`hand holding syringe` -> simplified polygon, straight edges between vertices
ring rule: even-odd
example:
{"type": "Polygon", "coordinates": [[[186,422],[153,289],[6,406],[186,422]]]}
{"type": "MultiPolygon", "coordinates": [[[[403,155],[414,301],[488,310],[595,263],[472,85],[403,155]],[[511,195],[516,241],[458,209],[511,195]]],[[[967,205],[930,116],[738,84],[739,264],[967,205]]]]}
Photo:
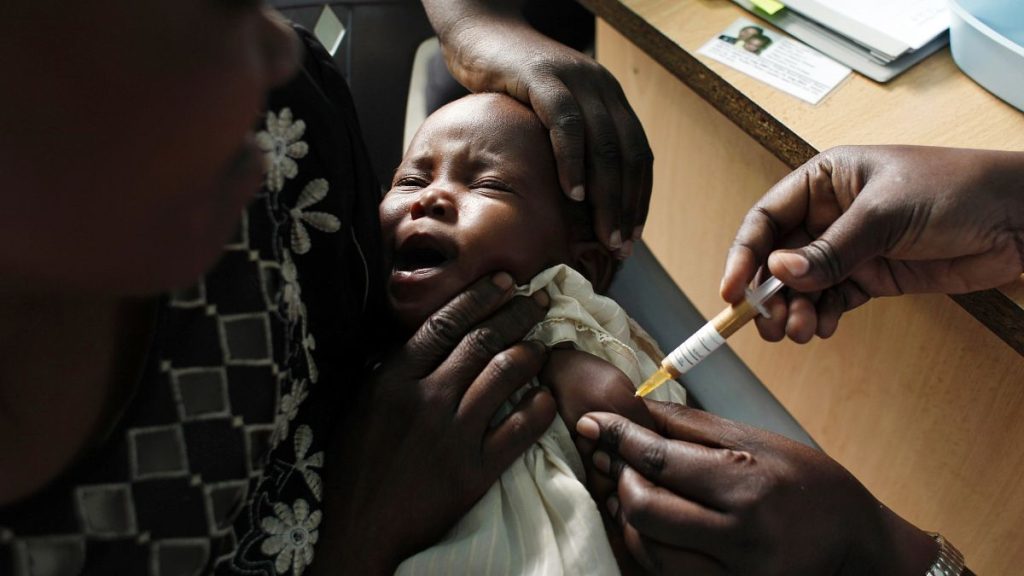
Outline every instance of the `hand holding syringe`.
{"type": "Polygon", "coordinates": [[[636,396],[643,397],[669,380],[676,378],[690,370],[726,341],[724,340],[759,314],[768,317],[768,313],[763,304],[785,286],[776,278],[772,277],[753,290],[747,290],[744,301],[726,308],[662,360],[660,369],[637,389],[636,396]]]}

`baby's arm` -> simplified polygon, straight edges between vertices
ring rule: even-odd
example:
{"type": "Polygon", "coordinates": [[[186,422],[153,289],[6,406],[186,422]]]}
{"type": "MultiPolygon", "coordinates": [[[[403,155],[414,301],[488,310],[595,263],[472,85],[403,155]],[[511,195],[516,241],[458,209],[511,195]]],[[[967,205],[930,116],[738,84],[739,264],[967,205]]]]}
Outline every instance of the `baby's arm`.
{"type": "Polygon", "coordinates": [[[626,550],[618,524],[608,514],[606,504],[608,497],[615,492],[615,484],[606,476],[595,471],[592,460],[594,445],[586,439],[576,436],[575,424],[583,414],[592,411],[603,411],[617,413],[648,428],[653,428],[654,423],[642,399],[635,397],[635,388],[627,376],[613,365],[593,355],[570,348],[556,348],[551,351],[549,358],[539,377],[540,382],[551,390],[556,399],[559,413],[573,437],[587,472],[587,487],[600,510],[613,551],[623,574],[641,574],[645,573],[626,550]]]}
{"type": "Polygon", "coordinates": [[[576,421],[587,412],[600,411],[610,412],[622,415],[637,423],[649,428],[653,428],[653,421],[643,401],[635,396],[635,388],[627,376],[609,362],[588,353],[569,348],[555,348],[551,352],[548,360],[539,377],[541,383],[551,390],[557,401],[559,413],[569,430],[574,433],[576,421]]]}

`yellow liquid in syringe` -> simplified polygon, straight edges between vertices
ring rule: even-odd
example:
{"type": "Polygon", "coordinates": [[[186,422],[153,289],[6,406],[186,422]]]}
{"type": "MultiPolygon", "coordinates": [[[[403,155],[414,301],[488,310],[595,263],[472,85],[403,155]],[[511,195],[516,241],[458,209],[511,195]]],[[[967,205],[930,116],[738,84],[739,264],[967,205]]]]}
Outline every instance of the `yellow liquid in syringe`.
{"type": "Polygon", "coordinates": [[[642,397],[646,395],[663,384],[675,377],[666,367],[662,366],[635,391],[635,396],[642,397]]]}

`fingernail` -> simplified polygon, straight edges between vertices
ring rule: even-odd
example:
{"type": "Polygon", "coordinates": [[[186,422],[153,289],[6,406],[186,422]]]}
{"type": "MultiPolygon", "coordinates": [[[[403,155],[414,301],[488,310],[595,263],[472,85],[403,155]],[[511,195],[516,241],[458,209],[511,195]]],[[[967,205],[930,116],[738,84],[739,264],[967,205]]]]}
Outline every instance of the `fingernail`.
{"type": "Polygon", "coordinates": [[[600,430],[598,423],[594,420],[586,416],[582,416],[578,421],[576,427],[576,431],[582,436],[591,440],[596,440],[599,438],[600,430]]]}
{"type": "Polygon", "coordinates": [[[573,200],[578,202],[584,200],[585,196],[585,191],[583,185],[577,185],[572,188],[570,192],[570,198],[573,200]]]}
{"type": "Polygon", "coordinates": [[[612,232],[609,240],[609,244],[611,248],[617,250],[622,246],[622,240],[620,231],[616,230],[612,232]]]}
{"type": "Polygon", "coordinates": [[[532,295],[535,302],[541,306],[546,308],[550,302],[550,298],[545,290],[539,290],[532,295]]]}
{"type": "Polygon", "coordinates": [[[800,254],[787,252],[777,252],[774,256],[779,262],[795,279],[806,275],[810,268],[810,264],[808,260],[800,254]]]}
{"type": "MultiPolygon", "coordinates": [[[[540,355],[545,355],[549,349],[547,347],[542,341],[533,339],[529,339],[525,341],[534,348],[540,355]]],[[[550,390],[547,391],[550,393],[550,390]]]]}
{"type": "Polygon", "coordinates": [[[634,241],[638,241],[642,239],[644,227],[643,225],[638,225],[633,230],[632,238],[634,241]]]}
{"type": "Polygon", "coordinates": [[[600,471],[604,473],[608,473],[610,469],[610,456],[606,452],[598,450],[594,452],[592,458],[594,466],[600,471]]]}
{"type": "Polygon", "coordinates": [[[620,505],[619,499],[615,496],[610,496],[607,501],[607,508],[612,517],[617,517],[620,505]]]}
{"type": "Polygon", "coordinates": [[[492,281],[495,285],[503,290],[507,290],[513,286],[514,281],[510,274],[503,272],[499,272],[492,277],[492,281]]]}

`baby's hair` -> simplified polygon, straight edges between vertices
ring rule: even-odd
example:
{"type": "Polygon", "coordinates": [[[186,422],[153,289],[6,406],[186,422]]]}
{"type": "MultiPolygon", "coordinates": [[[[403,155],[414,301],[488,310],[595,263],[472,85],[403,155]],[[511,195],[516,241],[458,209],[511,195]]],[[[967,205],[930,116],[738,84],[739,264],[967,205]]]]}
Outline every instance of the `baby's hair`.
{"type": "MultiPolygon", "coordinates": [[[[576,242],[598,242],[598,238],[594,228],[593,213],[593,206],[589,199],[579,202],[573,201],[565,198],[563,202],[566,227],[568,227],[571,241],[576,242]]],[[[612,272],[612,278],[618,272],[622,265],[622,261],[612,256],[613,267],[612,272]]],[[[601,249],[607,251],[609,250],[601,242],[601,249]]]]}
{"type": "Polygon", "coordinates": [[[595,231],[593,227],[592,208],[592,204],[587,200],[580,202],[564,199],[563,204],[565,212],[565,219],[570,232],[570,238],[575,241],[592,241],[597,239],[595,231]]]}

